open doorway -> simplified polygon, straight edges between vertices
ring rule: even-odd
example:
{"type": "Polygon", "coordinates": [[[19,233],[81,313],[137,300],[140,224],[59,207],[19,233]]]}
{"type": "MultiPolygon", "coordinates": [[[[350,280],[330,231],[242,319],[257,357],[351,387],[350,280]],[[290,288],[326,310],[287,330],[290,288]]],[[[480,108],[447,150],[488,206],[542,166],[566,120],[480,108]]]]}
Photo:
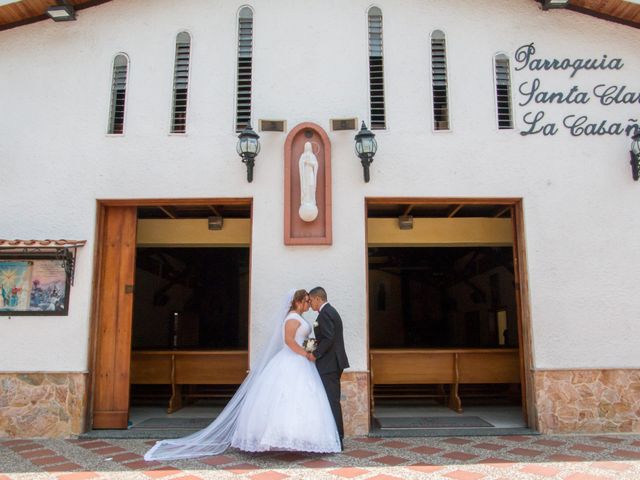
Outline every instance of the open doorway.
{"type": "Polygon", "coordinates": [[[251,200],[221,201],[204,200],[191,203],[177,201],[131,201],[132,205],[102,206],[96,301],[96,350],[94,364],[93,429],[126,429],[129,436],[182,435],[207,425],[225,405],[245,378],[249,363],[248,354],[250,272],[251,200]],[[114,301],[111,292],[121,292],[114,301]]]}
{"type": "Polygon", "coordinates": [[[515,208],[507,203],[399,200],[370,199],[367,204],[369,348],[370,352],[372,433],[384,436],[404,434],[491,434],[520,431],[527,428],[522,342],[522,311],[514,216],[515,208]]]}

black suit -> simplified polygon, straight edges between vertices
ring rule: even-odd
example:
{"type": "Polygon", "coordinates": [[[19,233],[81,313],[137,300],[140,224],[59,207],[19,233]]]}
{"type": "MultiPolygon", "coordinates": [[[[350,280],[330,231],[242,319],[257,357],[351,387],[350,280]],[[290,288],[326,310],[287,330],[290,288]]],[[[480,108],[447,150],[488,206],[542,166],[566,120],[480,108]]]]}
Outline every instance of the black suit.
{"type": "Polygon", "coordinates": [[[340,399],[341,395],[340,386],[340,378],[343,370],[349,367],[344,345],[343,326],[339,313],[327,302],[321,309],[316,321],[318,325],[314,329],[315,336],[318,341],[318,346],[314,354],[316,358],[316,366],[321,377],[331,408],[341,440],[344,436],[344,432],[340,399]]]}

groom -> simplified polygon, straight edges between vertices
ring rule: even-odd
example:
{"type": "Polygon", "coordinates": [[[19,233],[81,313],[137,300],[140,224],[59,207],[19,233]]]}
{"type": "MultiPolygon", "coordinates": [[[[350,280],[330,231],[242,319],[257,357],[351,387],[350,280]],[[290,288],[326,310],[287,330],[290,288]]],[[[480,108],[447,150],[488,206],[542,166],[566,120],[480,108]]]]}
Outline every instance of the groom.
{"type": "Polygon", "coordinates": [[[341,405],[340,404],[341,391],[340,386],[340,378],[344,369],[349,367],[344,345],[342,320],[335,308],[327,302],[327,293],[322,287],[316,287],[309,291],[310,305],[313,310],[319,313],[314,330],[315,336],[318,342],[318,346],[314,353],[309,355],[310,360],[314,360],[326,392],[336,424],[342,446],[344,434],[341,405]]]}

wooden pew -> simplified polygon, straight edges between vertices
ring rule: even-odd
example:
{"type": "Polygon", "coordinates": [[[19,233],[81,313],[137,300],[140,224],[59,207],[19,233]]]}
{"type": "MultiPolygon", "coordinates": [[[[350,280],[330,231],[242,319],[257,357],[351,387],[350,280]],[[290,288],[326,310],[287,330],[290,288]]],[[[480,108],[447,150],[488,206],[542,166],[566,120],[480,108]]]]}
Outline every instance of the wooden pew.
{"type": "Polygon", "coordinates": [[[215,351],[193,350],[133,350],[131,358],[130,384],[170,384],[172,388],[172,395],[169,402],[168,413],[172,413],[182,407],[182,385],[198,384],[203,385],[240,385],[248,373],[248,351],[215,351]]]}
{"type": "Polygon", "coordinates": [[[462,408],[457,386],[466,384],[520,383],[519,350],[511,348],[489,349],[452,349],[375,349],[370,351],[371,398],[373,403],[373,386],[378,385],[430,384],[449,384],[450,388],[448,403],[450,408],[461,414],[462,408]]]}

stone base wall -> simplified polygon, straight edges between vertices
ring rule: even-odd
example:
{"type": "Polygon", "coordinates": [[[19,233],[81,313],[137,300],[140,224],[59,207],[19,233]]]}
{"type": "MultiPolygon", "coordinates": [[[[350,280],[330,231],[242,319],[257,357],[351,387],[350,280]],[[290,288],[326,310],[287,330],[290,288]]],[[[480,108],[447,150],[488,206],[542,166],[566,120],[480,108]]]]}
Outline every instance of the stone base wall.
{"type": "Polygon", "coordinates": [[[369,385],[369,376],[368,372],[344,372],[341,378],[341,403],[342,407],[345,436],[353,436],[366,435],[369,431],[370,422],[369,385]]]}
{"type": "Polygon", "coordinates": [[[84,417],[86,406],[86,390],[87,374],[83,373],[0,373],[0,437],[64,437],[68,437],[82,433],[84,428],[84,417]]]}
{"type": "MultiPolygon", "coordinates": [[[[85,430],[84,417],[87,404],[86,393],[87,373],[0,373],[0,437],[47,438],[64,438],[80,434],[85,430]]],[[[345,432],[347,436],[366,435],[369,430],[369,376],[367,372],[345,372],[341,379],[343,413],[345,432]]]]}
{"type": "Polygon", "coordinates": [[[606,370],[568,370],[536,371],[534,375],[534,387],[539,431],[546,434],[561,433],[640,432],[640,369],[624,369],[606,370]]]}
{"type": "MultiPolygon", "coordinates": [[[[538,429],[545,434],[567,433],[640,432],[640,369],[597,370],[539,370],[534,373],[535,408],[537,417],[538,429]]],[[[84,416],[87,405],[86,392],[87,373],[0,373],[0,437],[70,437],[84,432],[84,416]]],[[[369,377],[367,372],[345,372],[341,380],[343,413],[346,436],[367,435],[370,427],[369,377]]]]}

